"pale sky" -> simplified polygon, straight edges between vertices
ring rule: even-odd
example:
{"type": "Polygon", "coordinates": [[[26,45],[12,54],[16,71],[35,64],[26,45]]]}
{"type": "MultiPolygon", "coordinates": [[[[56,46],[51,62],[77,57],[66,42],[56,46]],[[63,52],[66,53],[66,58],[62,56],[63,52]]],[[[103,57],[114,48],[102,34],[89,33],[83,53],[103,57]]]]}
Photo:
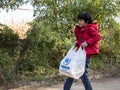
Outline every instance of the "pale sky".
{"type": "Polygon", "coordinates": [[[7,12],[4,10],[3,9],[0,13],[0,23],[7,24],[11,22],[12,21],[17,22],[21,22],[22,20],[27,21],[31,21],[33,18],[33,7],[29,4],[25,5],[22,6],[18,8],[21,8],[19,9],[13,10],[9,10],[9,12],[7,12]],[[20,10],[22,9],[27,9],[25,10],[20,10]]]}

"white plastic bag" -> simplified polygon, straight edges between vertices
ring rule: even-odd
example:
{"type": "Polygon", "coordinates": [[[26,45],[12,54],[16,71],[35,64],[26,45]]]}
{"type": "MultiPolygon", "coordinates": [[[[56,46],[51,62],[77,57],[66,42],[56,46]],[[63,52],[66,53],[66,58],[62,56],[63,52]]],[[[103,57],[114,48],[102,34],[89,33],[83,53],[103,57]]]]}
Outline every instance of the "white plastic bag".
{"type": "Polygon", "coordinates": [[[68,52],[65,57],[61,60],[60,64],[59,69],[60,74],[63,75],[73,78],[78,79],[84,74],[85,68],[86,57],[86,53],[85,50],[80,47],[76,52],[74,49],[74,45],[68,52]]]}

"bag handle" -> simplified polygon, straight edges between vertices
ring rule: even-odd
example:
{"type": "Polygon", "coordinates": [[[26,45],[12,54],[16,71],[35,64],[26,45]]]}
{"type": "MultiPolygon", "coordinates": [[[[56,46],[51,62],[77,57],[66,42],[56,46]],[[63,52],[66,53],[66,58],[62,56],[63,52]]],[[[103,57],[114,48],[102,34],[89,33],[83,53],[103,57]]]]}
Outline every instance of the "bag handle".
{"type": "Polygon", "coordinates": [[[86,53],[85,49],[80,46],[77,52],[79,52],[77,53],[83,52],[85,55],[86,53]]]}

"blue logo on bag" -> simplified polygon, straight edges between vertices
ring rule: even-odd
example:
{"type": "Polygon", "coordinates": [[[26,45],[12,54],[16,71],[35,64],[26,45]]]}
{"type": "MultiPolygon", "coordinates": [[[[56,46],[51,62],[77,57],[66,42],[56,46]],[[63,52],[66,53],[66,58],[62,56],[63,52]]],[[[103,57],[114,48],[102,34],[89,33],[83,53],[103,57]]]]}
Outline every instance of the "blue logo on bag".
{"type": "Polygon", "coordinates": [[[62,70],[67,71],[65,70],[70,70],[70,67],[62,65],[61,64],[62,70]]]}
{"type": "Polygon", "coordinates": [[[66,65],[70,64],[71,60],[70,58],[66,58],[64,62],[62,63],[65,65],[66,65]]]}

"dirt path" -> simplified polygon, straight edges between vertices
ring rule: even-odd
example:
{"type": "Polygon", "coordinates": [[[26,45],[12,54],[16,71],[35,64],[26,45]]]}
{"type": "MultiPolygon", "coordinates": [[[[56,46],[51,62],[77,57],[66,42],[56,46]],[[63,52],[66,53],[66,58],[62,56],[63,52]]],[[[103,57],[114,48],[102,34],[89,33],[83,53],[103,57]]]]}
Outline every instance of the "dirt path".
{"type": "MultiPolygon", "coordinates": [[[[93,90],[120,90],[120,78],[105,78],[107,79],[96,80],[92,81],[93,90]]],[[[35,84],[26,86],[14,89],[8,89],[11,90],[64,90],[62,89],[63,85],[64,84],[55,85],[51,87],[42,87],[38,84],[37,83],[35,84]]],[[[71,89],[72,90],[84,90],[83,86],[81,82],[77,82],[75,83],[74,83],[71,89]]]]}

